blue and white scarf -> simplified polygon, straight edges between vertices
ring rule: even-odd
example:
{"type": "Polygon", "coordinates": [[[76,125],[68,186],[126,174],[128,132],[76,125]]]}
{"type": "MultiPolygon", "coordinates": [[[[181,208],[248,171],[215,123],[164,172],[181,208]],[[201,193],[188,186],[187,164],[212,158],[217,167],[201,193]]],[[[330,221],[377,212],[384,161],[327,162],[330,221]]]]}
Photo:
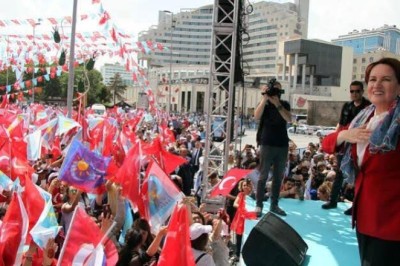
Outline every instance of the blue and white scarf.
{"type": "MultiPolygon", "coordinates": [[[[383,120],[372,133],[369,142],[369,152],[372,154],[389,152],[396,149],[400,133],[400,97],[397,97],[395,102],[384,119],[383,120]]],[[[343,175],[346,179],[347,183],[353,184],[355,180],[356,174],[355,164],[351,155],[352,143],[346,143],[344,148],[345,152],[340,167],[343,175]]],[[[365,124],[371,116],[375,110],[375,105],[370,105],[361,111],[352,121],[349,128],[357,128],[365,124]]]]}

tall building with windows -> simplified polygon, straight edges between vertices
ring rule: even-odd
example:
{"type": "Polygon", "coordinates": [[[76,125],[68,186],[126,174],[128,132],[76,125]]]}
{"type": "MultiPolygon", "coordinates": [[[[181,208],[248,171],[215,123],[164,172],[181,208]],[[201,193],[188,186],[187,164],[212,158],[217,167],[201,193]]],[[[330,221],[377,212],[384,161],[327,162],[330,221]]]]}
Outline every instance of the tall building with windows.
{"type": "Polygon", "coordinates": [[[107,63],[101,67],[100,71],[103,77],[103,82],[106,86],[107,85],[111,82],[111,80],[115,75],[115,74],[119,73],[123,81],[124,85],[131,86],[133,83],[131,74],[125,70],[125,66],[118,63],[114,64],[111,64],[107,63]]]}
{"type": "Polygon", "coordinates": [[[365,77],[365,71],[368,65],[373,62],[377,61],[382,58],[384,57],[388,57],[395,58],[399,60],[400,60],[400,54],[395,54],[391,52],[380,49],[377,50],[362,54],[354,55],[353,60],[352,80],[357,80],[364,81],[365,77]]]}
{"type": "Polygon", "coordinates": [[[286,40],[302,38],[306,38],[308,31],[308,20],[309,0],[299,0],[292,3],[279,3],[262,1],[253,4],[253,11],[248,17],[248,27],[249,41],[243,45],[243,54],[244,66],[249,66],[249,72],[251,76],[263,76],[272,77],[278,75],[277,63],[280,61],[278,55],[281,43],[286,40]]]}
{"type": "MultiPolygon", "coordinates": [[[[161,51],[157,50],[149,54],[139,53],[139,60],[147,60],[150,67],[174,65],[209,65],[211,44],[212,28],[213,5],[207,5],[194,9],[183,9],[178,13],[174,14],[169,11],[159,11],[159,16],[158,25],[153,26],[146,31],[139,33],[139,41],[143,42],[148,40],[157,42],[162,44],[169,49],[161,51]]],[[[262,1],[252,4],[254,10],[245,19],[249,40],[243,35],[243,58],[250,71],[275,73],[276,69],[275,65],[278,58],[279,41],[288,39],[301,37],[306,38],[308,29],[308,22],[309,0],[296,0],[288,3],[281,3],[262,1]]]]}
{"type": "MultiPolygon", "coordinates": [[[[165,97],[169,96],[169,84],[174,90],[170,93],[175,94],[174,84],[181,84],[193,73],[193,77],[202,79],[209,76],[210,66],[211,45],[213,14],[213,5],[208,5],[193,9],[183,9],[177,14],[167,11],[159,11],[158,25],[154,25],[147,30],[139,33],[138,41],[144,43],[149,41],[159,43],[168,49],[155,49],[150,53],[138,53],[139,64],[145,64],[140,61],[146,61],[149,69],[149,78],[157,79],[154,84],[160,84],[157,93],[161,105],[166,103],[165,97]],[[197,67],[201,73],[196,72],[197,67]]],[[[242,34],[242,47],[238,47],[242,52],[241,60],[235,62],[243,64],[243,70],[248,76],[244,78],[247,85],[253,83],[255,77],[271,78],[282,74],[283,59],[280,55],[283,51],[283,43],[287,40],[307,37],[308,27],[309,0],[289,0],[285,4],[280,1],[260,1],[247,6],[243,13],[250,13],[242,18],[245,30],[242,34]]],[[[200,90],[197,83],[190,87],[199,89],[199,93],[192,91],[185,91],[187,86],[180,86],[179,90],[180,96],[171,95],[172,110],[179,111],[181,107],[187,110],[202,110],[204,101],[197,99],[204,99],[204,92],[208,85],[200,84],[205,88],[200,90]]]]}
{"type": "Polygon", "coordinates": [[[149,66],[165,66],[170,64],[175,65],[208,65],[210,56],[211,37],[213,5],[208,5],[195,9],[182,9],[180,13],[174,14],[169,11],[159,11],[159,20],[157,26],[153,26],[148,30],[139,33],[139,41],[145,41],[150,40],[161,44],[168,49],[162,51],[156,50],[149,55],[143,54],[139,54],[139,60],[143,59],[148,60],[149,66]]]}
{"type": "Polygon", "coordinates": [[[118,63],[114,64],[105,63],[100,69],[100,71],[103,77],[103,82],[106,86],[111,83],[111,79],[116,75],[114,74],[119,73],[121,77],[123,82],[127,87],[127,89],[124,94],[125,102],[132,104],[136,102],[138,97],[138,93],[139,89],[137,85],[133,82],[132,78],[132,74],[131,74],[125,70],[125,66],[118,63]]]}
{"type": "Polygon", "coordinates": [[[333,43],[342,46],[348,46],[353,48],[355,55],[359,55],[379,50],[387,51],[392,53],[396,55],[400,55],[400,30],[394,25],[385,25],[379,28],[368,30],[369,29],[358,30],[354,30],[345,35],[341,35],[336,39],[332,40],[333,43]]]}

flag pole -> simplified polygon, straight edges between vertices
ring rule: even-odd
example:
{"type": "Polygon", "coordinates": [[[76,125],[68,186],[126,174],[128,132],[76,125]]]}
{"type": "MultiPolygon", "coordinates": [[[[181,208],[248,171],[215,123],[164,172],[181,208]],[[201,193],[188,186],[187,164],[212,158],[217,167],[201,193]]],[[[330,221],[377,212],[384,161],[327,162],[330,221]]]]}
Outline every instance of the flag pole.
{"type": "Polygon", "coordinates": [[[75,41],[76,24],[77,16],[77,4],[78,0],[74,0],[73,7],[72,27],[71,32],[70,57],[69,55],[69,73],[68,80],[67,101],[67,106],[68,112],[67,114],[68,118],[72,118],[72,109],[73,97],[74,73],[75,41]]]}
{"type": "MultiPolygon", "coordinates": [[[[68,231],[66,235],[64,240],[64,244],[60,252],[59,259],[57,263],[57,266],[61,266],[61,261],[64,255],[66,246],[66,242],[67,244],[70,237],[70,234],[71,230],[68,230],[68,231]]],[[[78,208],[82,208],[78,205],[77,205],[74,210],[71,220],[70,224],[72,224],[75,218],[78,208]]]]}
{"type": "MultiPolygon", "coordinates": [[[[106,241],[110,241],[110,239],[107,239],[107,236],[111,233],[112,229],[116,226],[116,221],[113,221],[112,225],[108,229],[103,236],[98,244],[95,248],[96,250],[99,246],[103,245],[104,242],[104,245],[106,241]]],[[[89,262],[91,261],[93,256],[95,253],[96,252],[92,252],[88,258],[87,257],[86,261],[89,262]]]]}

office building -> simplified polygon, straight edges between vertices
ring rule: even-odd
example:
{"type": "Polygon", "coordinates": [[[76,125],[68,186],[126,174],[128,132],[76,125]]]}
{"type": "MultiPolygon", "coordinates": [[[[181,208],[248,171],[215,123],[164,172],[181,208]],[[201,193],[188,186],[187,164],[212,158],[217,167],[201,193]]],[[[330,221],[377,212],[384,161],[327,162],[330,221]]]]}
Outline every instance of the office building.
{"type": "Polygon", "coordinates": [[[285,98],[290,101],[292,108],[299,111],[308,109],[308,101],[315,100],[313,101],[323,100],[344,101],[348,99],[348,93],[347,88],[351,81],[351,69],[353,58],[353,50],[349,47],[344,47],[326,42],[313,40],[299,39],[284,42],[283,57],[283,61],[284,65],[277,65],[280,69],[284,70],[280,79],[287,89],[285,98]]]}
{"type": "MultiPolygon", "coordinates": [[[[210,56],[212,27],[213,5],[207,5],[194,9],[182,9],[179,13],[175,14],[164,11],[159,11],[159,18],[158,25],[150,27],[147,31],[139,32],[139,41],[145,41],[149,40],[163,44],[168,50],[161,51],[157,50],[149,54],[139,53],[139,60],[147,60],[150,67],[167,66],[171,63],[173,68],[176,65],[197,65],[208,66],[210,62],[210,56]]],[[[243,60],[248,67],[251,73],[255,72],[259,73],[261,72],[276,73],[275,65],[278,58],[278,45],[279,41],[288,39],[301,37],[306,38],[308,29],[308,20],[309,0],[297,0],[292,3],[280,3],[261,1],[253,4],[253,11],[244,20],[250,40],[243,40],[243,60]]]]}
{"type": "Polygon", "coordinates": [[[299,0],[294,3],[279,3],[262,1],[253,4],[253,11],[248,17],[248,27],[249,41],[243,44],[243,58],[245,69],[248,65],[250,77],[274,77],[278,75],[279,70],[276,64],[282,61],[278,56],[280,47],[280,43],[286,40],[302,38],[307,38],[308,28],[308,22],[309,0],[299,0]]]}
{"type": "Polygon", "coordinates": [[[132,75],[127,70],[126,72],[125,66],[118,63],[113,64],[107,63],[100,68],[100,71],[103,77],[103,83],[106,85],[110,84],[111,81],[115,74],[119,73],[123,81],[124,85],[125,85],[129,86],[133,84],[132,75]]]}
{"type": "Polygon", "coordinates": [[[211,38],[213,5],[207,5],[196,9],[182,9],[179,13],[175,14],[164,11],[159,11],[159,18],[158,25],[150,27],[150,29],[139,33],[139,41],[146,41],[148,40],[162,44],[166,49],[162,51],[156,50],[149,54],[139,53],[139,60],[147,60],[150,67],[165,66],[170,64],[175,65],[209,65],[211,38]]]}
{"type": "Polygon", "coordinates": [[[386,51],[382,49],[377,49],[379,50],[372,51],[367,53],[354,55],[353,62],[352,78],[353,80],[357,80],[364,81],[365,77],[365,71],[367,66],[371,63],[377,61],[382,58],[384,57],[388,57],[395,58],[399,60],[400,60],[400,55],[392,53],[393,52],[386,51]]]}
{"type": "Polygon", "coordinates": [[[332,40],[333,43],[339,45],[353,47],[355,55],[359,55],[379,50],[387,51],[392,53],[396,55],[400,55],[400,30],[394,25],[385,25],[379,28],[368,30],[369,29],[358,30],[354,30],[345,35],[341,35],[336,39],[332,40]]]}
{"type": "Polygon", "coordinates": [[[125,66],[118,63],[113,64],[107,63],[100,68],[100,71],[103,77],[103,83],[107,86],[110,84],[112,79],[115,75],[115,74],[119,73],[122,79],[123,83],[123,84],[127,86],[127,88],[124,94],[125,102],[129,104],[132,104],[136,102],[138,97],[139,86],[132,81],[132,75],[130,72],[126,71],[125,66]]]}
{"type": "MultiPolygon", "coordinates": [[[[150,53],[138,53],[138,59],[140,64],[146,60],[149,70],[149,79],[155,78],[159,88],[157,94],[163,98],[158,101],[166,104],[165,87],[169,85],[169,79],[173,85],[183,83],[179,79],[186,79],[190,74],[201,79],[209,76],[213,9],[213,5],[208,5],[193,9],[183,9],[178,13],[174,14],[169,11],[159,11],[158,25],[154,25],[147,30],[139,33],[139,41],[144,43],[148,41],[159,43],[168,49],[160,50],[156,49],[150,53]],[[166,83],[160,86],[160,82],[166,83]]],[[[243,35],[242,63],[244,72],[248,74],[245,79],[246,86],[254,81],[255,77],[271,78],[277,76],[281,70],[277,64],[282,65],[282,58],[279,53],[282,48],[282,41],[297,38],[306,38],[308,29],[309,0],[296,0],[289,3],[281,3],[262,1],[252,4],[253,12],[243,18],[244,23],[249,38],[243,35]]],[[[203,83],[200,95],[184,90],[189,86],[180,86],[180,96],[171,98],[172,110],[178,111],[185,110],[198,111],[204,108],[203,94],[206,87],[203,83]],[[178,102],[185,98],[185,103],[178,102]],[[188,99],[194,97],[193,101],[188,99]]],[[[197,84],[189,88],[198,88],[197,84]]],[[[190,78],[189,83],[194,79],[190,78]]]]}

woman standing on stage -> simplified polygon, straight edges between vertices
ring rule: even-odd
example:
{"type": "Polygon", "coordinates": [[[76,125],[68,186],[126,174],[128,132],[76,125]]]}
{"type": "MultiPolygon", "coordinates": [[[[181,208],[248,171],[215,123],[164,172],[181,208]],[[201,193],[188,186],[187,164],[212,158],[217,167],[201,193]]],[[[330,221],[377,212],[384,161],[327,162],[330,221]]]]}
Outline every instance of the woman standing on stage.
{"type": "Polygon", "coordinates": [[[351,123],[349,129],[336,132],[326,137],[322,143],[324,151],[329,153],[342,148],[345,153],[341,165],[341,169],[348,183],[355,182],[355,194],[353,206],[353,224],[356,228],[361,262],[362,266],[385,265],[400,265],[400,169],[398,165],[400,161],[400,144],[399,140],[400,130],[400,61],[392,58],[383,58],[367,66],[365,78],[368,89],[368,97],[372,104],[357,115],[351,123]]]}

